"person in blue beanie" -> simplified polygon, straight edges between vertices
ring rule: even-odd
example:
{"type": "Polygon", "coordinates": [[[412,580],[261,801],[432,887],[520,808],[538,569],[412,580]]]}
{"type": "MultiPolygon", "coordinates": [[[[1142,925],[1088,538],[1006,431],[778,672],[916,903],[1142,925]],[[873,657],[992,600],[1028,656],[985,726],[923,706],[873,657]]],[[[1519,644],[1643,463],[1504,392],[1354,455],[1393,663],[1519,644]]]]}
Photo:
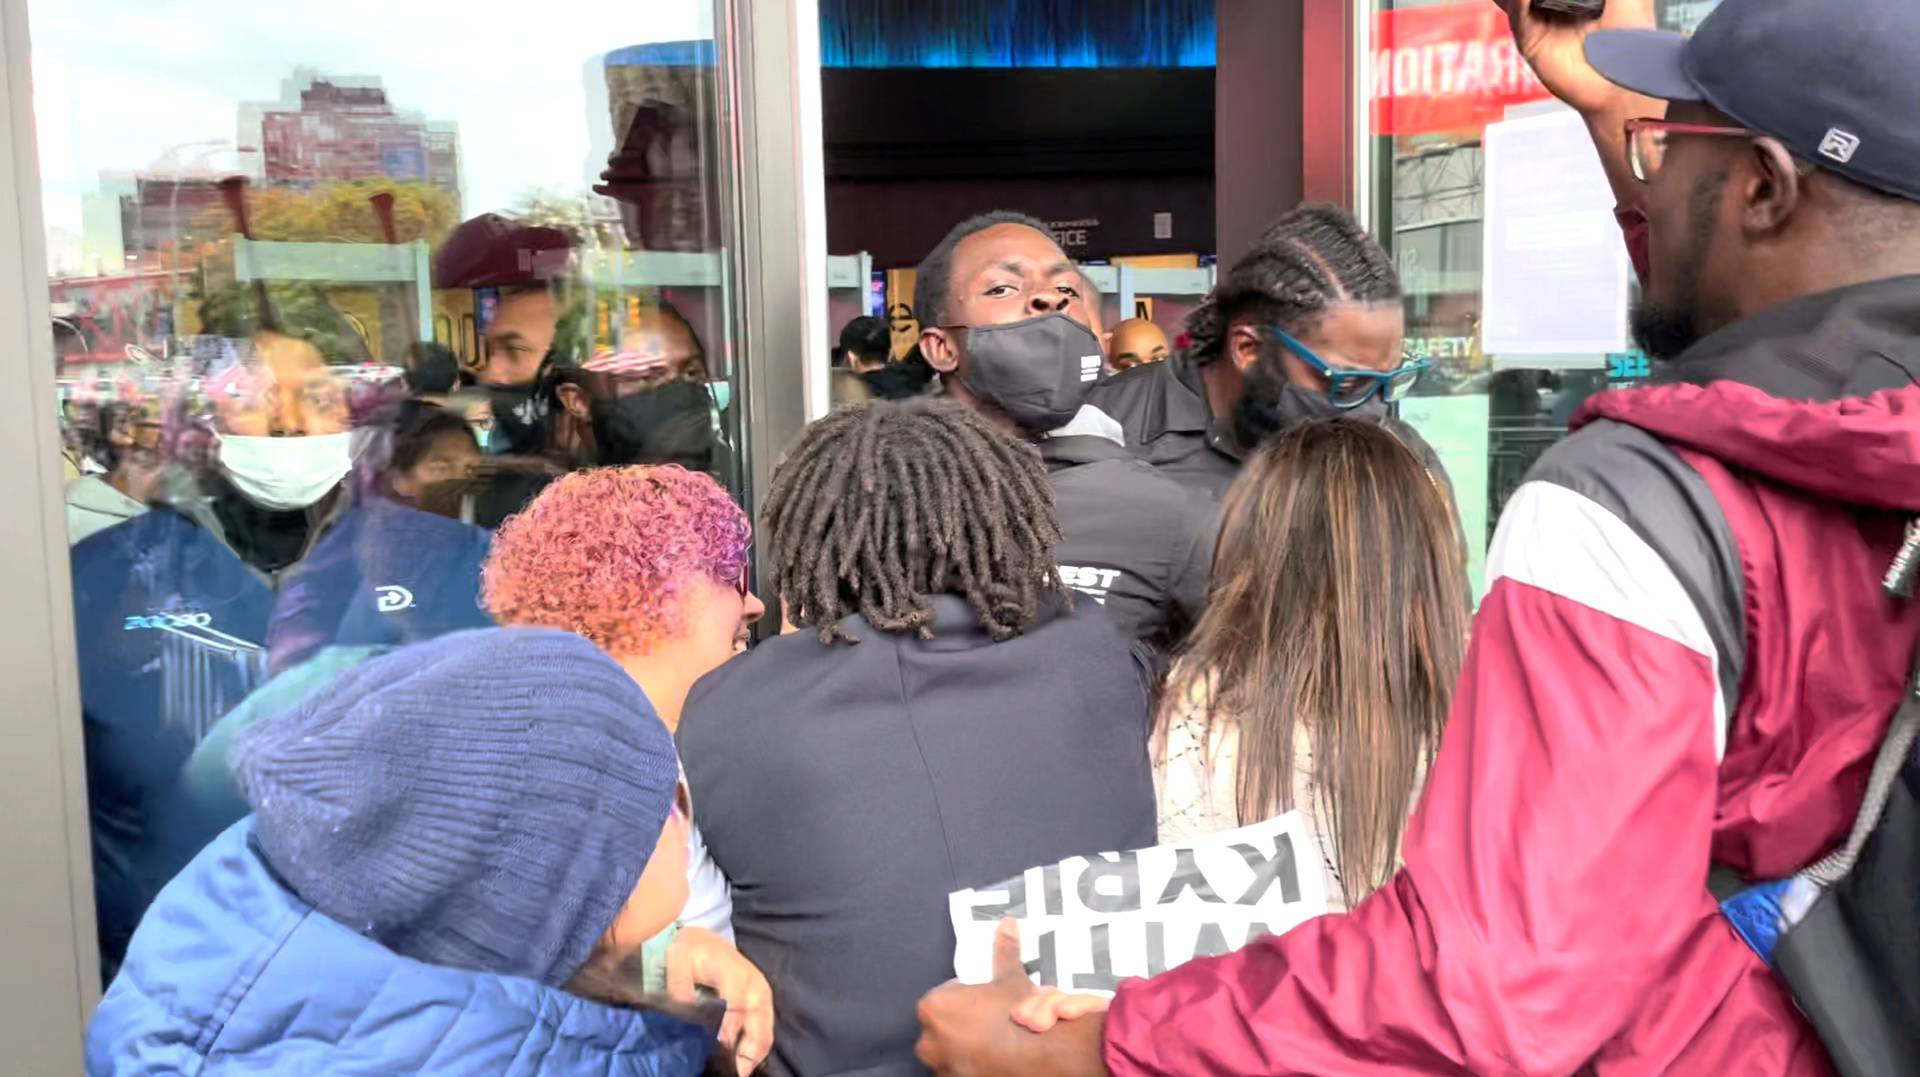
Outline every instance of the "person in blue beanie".
{"type": "Polygon", "coordinates": [[[232,747],[232,770],[253,813],[226,831],[161,892],[140,927],[87,1033],[88,1074],[315,1072],[471,1074],[630,1074],[659,1077],[732,1071],[725,1052],[715,1052],[716,1014],[670,1013],[649,1004],[656,955],[643,945],[673,923],[686,899],[686,810],[672,739],[631,677],[583,637],[545,629],[486,629],[452,634],[379,657],[348,671],[297,709],[249,728],[232,747]]]}

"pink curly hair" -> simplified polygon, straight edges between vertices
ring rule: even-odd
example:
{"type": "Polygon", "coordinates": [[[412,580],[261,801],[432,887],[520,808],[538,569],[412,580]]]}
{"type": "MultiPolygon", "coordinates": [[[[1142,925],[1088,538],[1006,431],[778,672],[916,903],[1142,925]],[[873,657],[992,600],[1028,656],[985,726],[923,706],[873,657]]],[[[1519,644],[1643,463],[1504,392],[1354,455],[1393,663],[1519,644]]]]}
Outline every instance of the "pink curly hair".
{"type": "Polygon", "coordinates": [[[699,573],[729,585],[740,579],[745,569],[751,524],[727,492],[710,477],[673,466],[592,469],[571,473],[554,482],[523,511],[505,522],[495,536],[483,575],[483,602],[501,625],[549,627],[576,632],[616,658],[648,653],[654,641],[676,635],[681,629],[681,597],[685,582],[699,573]]]}

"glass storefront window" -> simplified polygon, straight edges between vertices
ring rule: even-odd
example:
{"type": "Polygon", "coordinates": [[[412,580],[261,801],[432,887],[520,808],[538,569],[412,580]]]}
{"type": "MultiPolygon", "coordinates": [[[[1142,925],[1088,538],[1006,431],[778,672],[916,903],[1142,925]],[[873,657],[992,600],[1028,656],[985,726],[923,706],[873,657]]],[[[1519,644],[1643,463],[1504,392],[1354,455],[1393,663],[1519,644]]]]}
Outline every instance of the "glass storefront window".
{"type": "MultiPolygon", "coordinates": [[[[1482,338],[1484,135],[1487,124],[1549,96],[1514,50],[1505,15],[1485,0],[1362,0],[1360,17],[1371,19],[1371,54],[1361,60],[1370,90],[1360,122],[1364,152],[1371,156],[1372,190],[1363,192],[1377,236],[1395,257],[1404,278],[1408,345],[1437,364],[1401,411],[1434,444],[1451,476],[1468,537],[1476,591],[1482,582],[1485,548],[1504,503],[1542,451],[1560,439],[1581,400],[1612,385],[1645,377],[1645,359],[1631,354],[1556,357],[1550,365],[1486,354],[1482,338]]],[[[1692,31],[1719,0],[1659,0],[1663,28],[1692,31]]]]}
{"type": "Polygon", "coordinates": [[[32,0],[28,5],[58,381],[62,422],[101,948],[108,976],[154,893],[244,808],[225,775],[223,749],[244,723],[294,705],[313,684],[381,649],[486,622],[476,591],[490,530],[565,470],[594,464],[679,463],[744,494],[734,232],[715,0],[619,5],[557,0],[533,12],[348,0],[320,7],[184,2],[32,0]]]}

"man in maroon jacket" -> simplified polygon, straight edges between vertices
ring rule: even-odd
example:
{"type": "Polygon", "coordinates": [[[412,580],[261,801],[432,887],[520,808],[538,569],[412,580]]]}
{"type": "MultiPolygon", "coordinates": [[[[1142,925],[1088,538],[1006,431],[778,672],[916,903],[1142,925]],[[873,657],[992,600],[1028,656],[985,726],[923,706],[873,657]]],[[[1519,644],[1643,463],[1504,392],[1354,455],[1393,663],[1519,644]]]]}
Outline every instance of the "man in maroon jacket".
{"type": "MultiPolygon", "coordinates": [[[[1634,324],[1661,366],[1658,385],[1596,397],[1508,503],[1487,562],[1489,579],[1451,721],[1406,841],[1406,869],[1369,901],[1233,953],[1122,986],[1109,1011],[1032,1034],[1010,1023],[1007,1010],[1033,990],[1010,971],[989,987],[940,989],[922,1003],[924,1061],[951,1074],[1473,1073],[1478,1074],[1828,1074],[1832,1065],[1782,986],[1725,922],[1706,883],[1710,870],[1766,880],[1818,860],[1846,836],[1920,637],[1920,609],[1882,599],[1879,583],[1920,500],[1920,67],[1908,55],[1920,31],[1915,0],[1726,0],[1692,38],[1547,21],[1525,0],[1506,0],[1522,49],[1550,87],[1588,115],[1620,190],[1644,205],[1646,301],[1634,324]]],[[[1646,0],[1613,0],[1608,25],[1652,22],[1646,0]]]]}

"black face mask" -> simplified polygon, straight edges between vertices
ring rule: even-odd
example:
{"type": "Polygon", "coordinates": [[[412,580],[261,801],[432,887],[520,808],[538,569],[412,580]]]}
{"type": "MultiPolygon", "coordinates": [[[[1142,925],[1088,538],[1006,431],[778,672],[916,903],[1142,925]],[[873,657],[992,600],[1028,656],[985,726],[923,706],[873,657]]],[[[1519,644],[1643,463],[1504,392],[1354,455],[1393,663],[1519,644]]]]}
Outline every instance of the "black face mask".
{"type": "Polygon", "coordinates": [[[1264,355],[1244,372],[1244,393],[1233,413],[1233,432],[1236,443],[1244,452],[1252,452],[1267,438],[1299,423],[1320,419],[1347,418],[1378,420],[1389,415],[1389,408],[1377,393],[1356,408],[1336,408],[1325,389],[1306,389],[1290,383],[1279,370],[1277,356],[1272,362],[1264,355]]]}
{"type": "Polygon", "coordinates": [[[1062,313],[1052,313],[1004,325],[967,328],[964,383],[977,395],[999,407],[1017,426],[1030,433],[1045,433],[1068,423],[1080,409],[1092,385],[1102,372],[1103,355],[1098,341],[1089,329],[1062,313]]]}
{"type": "Polygon", "coordinates": [[[710,471],[714,451],[711,421],[711,399],[704,385],[678,379],[661,386],[615,398],[591,400],[590,410],[599,466],[678,464],[692,471],[710,471]]]}
{"type": "Polygon", "coordinates": [[[494,423],[487,449],[493,453],[528,454],[541,451],[547,410],[546,401],[541,399],[538,382],[523,385],[501,386],[495,385],[485,386],[494,423]]]}

